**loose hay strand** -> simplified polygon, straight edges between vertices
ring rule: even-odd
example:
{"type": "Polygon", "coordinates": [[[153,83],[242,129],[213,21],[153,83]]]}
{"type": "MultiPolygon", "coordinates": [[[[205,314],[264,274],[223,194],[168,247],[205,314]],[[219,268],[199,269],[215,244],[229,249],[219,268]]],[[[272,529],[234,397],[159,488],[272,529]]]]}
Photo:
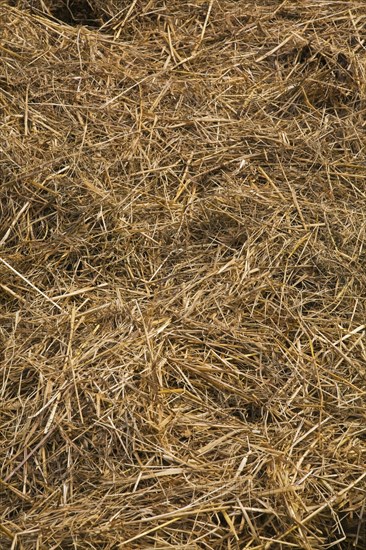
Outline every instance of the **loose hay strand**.
{"type": "Polygon", "coordinates": [[[59,310],[62,311],[62,308],[42,291],[38,288],[28,279],[17,270],[13,267],[4,259],[0,257],[0,261],[9,269],[19,277],[38,293],[59,310]]]}

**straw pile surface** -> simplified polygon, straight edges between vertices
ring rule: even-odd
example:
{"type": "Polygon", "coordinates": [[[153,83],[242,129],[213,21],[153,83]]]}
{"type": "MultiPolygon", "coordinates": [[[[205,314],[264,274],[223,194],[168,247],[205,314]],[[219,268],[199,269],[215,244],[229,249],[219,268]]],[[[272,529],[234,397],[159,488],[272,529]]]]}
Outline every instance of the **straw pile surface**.
{"type": "Polygon", "coordinates": [[[284,549],[366,548],[365,320],[366,298],[366,129],[365,125],[366,5],[358,1],[116,0],[11,0],[0,3],[0,100],[1,104],[0,167],[0,359],[1,363],[0,442],[0,549],[284,549]]]}

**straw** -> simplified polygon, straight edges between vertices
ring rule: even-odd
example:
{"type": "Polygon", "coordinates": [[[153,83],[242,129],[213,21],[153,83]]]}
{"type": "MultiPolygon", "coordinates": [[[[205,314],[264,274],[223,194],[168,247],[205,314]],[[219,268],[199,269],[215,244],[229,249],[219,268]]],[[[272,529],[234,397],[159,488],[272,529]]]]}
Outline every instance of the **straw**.
{"type": "Polygon", "coordinates": [[[0,176],[0,548],[29,550],[204,549],[364,549],[366,537],[365,495],[366,297],[365,85],[364,2],[331,1],[143,0],[120,2],[113,0],[11,0],[0,2],[0,176]]]}

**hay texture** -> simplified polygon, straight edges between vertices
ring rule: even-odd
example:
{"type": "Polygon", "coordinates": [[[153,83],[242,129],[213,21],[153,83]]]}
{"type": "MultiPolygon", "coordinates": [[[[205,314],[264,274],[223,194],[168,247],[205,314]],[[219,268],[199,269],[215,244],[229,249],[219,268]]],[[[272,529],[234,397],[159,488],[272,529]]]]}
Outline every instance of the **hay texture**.
{"type": "Polygon", "coordinates": [[[0,2],[0,316],[0,516],[0,548],[5,550],[234,549],[365,549],[366,540],[366,429],[365,425],[366,329],[366,129],[365,124],[366,2],[320,0],[278,1],[190,0],[11,0],[0,2]]]}

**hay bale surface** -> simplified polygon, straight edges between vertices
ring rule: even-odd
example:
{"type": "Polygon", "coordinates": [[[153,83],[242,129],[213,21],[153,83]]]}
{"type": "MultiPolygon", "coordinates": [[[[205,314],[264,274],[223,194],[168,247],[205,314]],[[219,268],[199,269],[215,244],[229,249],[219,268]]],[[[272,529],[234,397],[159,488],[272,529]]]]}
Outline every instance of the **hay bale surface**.
{"type": "Polygon", "coordinates": [[[1,112],[0,157],[0,350],[1,372],[0,430],[0,547],[6,549],[286,549],[363,548],[366,540],[365,404],[366,206],[365,165],[365,2],[337,1],[136,0],[132,1],[11,0],[0,2],[0,98],[1,112]]]}

